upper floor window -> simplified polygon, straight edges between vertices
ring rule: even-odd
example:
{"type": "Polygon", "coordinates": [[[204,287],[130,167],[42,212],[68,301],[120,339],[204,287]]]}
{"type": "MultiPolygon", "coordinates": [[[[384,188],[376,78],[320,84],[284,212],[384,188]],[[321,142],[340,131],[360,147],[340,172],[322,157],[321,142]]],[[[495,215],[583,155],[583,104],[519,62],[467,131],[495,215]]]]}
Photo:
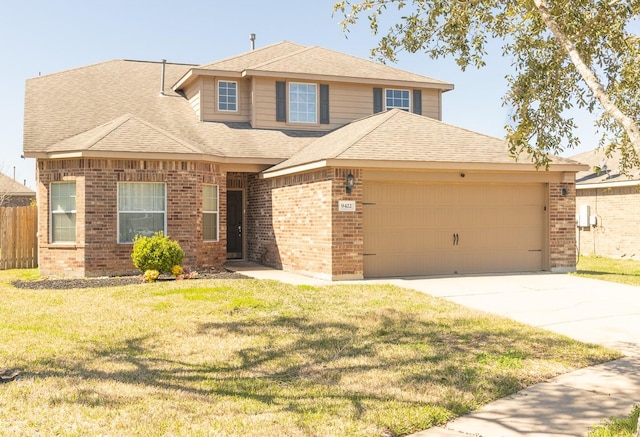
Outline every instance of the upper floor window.
{"type": "Polygon", "coordinates": [[[289,84],[289,121],[297,123],[317,123],[317,84],[301,83],[297,83],[293,82],[289,84]]]}
{"type": "Polygon", "coordinates": [[[50,189],[51,230],[51,243],[75,243],[76,239],[76,182],[60,182],[58,183],[52,183],[50,189]]]}
{"type": "Polygon", "coordinates": [[[219,220],[218,207],[218,186],[205,184],[207,185],[203,185],[203,237],[204,241],[218,241],[218,226],[219,220]]]}
{"type": "Polygon", "coordinates": [[[410,110],[410,95],[409,90],[393,89],[386,89],[386,110],[396,108],[403,110],[408,111],[410,110]]]}
{"type": "Polygon", "coordinates": [[[118,186],[118,243],[131,243],[136,235],[151,236],[160,231],[166,233],[166,183],[126,182],[120,182],[118,186]]]}
{"type": "Polygon", "coordinates": [[[238,109],[238,103],[237,82],[228,81],[224,81],[220,80],[218,83],[218,111],[225,111],[236,112],[238,109]]]}

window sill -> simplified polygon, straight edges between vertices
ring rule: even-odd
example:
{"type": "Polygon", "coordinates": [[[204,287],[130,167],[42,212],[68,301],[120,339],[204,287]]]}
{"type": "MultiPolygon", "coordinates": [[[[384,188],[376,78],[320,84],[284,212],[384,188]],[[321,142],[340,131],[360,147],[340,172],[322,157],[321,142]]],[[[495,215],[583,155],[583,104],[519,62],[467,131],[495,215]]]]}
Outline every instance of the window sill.
{"type": "Polygon", "coordinates": [[[49,243],[41,246],[40,245],[41,248],[52,249],[71,250],[84,249],[85,245],[79,245],[75,243],[49,243]]]}

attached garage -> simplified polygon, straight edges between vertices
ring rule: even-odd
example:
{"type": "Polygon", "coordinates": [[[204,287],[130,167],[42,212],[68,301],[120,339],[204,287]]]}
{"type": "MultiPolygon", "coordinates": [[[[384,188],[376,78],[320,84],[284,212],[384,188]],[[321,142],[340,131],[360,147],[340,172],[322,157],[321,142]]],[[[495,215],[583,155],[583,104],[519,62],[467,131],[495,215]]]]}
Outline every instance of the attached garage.
{"type": "Polygon", "coordinates": [[[543,270],[547,248],[545,243],[546,203],[547,184],[538,183],[508,184],[496,183],[366,182],[363,189],[364,276],[369,278],[395,276],[427,275],[538,271],[543,270]]]}
{"type": "MultiPolygon", "coordinates": [[[[586,168],[582,164],[560,157],[553,157],[548,168],[536,168],[525,155],[513,160],[504,141],[399,110],[392,110],[355,121],[318,139],[288,159],[264,172],[262,176],[271,187],[282,186],[296,187],[299,196],[315,197],[312,180],[332,181],[329,189],[320,197],[326,218],[310,221],[314,252],[302,256],[289,254],[299,253],[298,239],[285,246],[286,237],[276,235],[279,267],[334,280],[388,277],[548,271],[563,272],[575,270],[576,254],[575,225],[575,173],[586,168]],[[323,265],[314,270],[303,265],[311,265],[314,253],[324,253],[323,265]],[[325,241],[318,237],[330,231],[330,252],[325,241]]],[[[317,206],[307,206],[303,211],[319,212],[317,206]]],[[[281,232],[291,232],[292,227],[284,227],[281,232]]]]}

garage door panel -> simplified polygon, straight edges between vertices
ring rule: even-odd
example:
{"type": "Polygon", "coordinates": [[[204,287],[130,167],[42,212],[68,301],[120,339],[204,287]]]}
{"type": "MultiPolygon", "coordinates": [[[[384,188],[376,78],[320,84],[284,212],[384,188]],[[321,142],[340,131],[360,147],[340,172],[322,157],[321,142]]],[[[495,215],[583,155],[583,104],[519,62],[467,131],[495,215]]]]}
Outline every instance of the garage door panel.
{"type": "Polygon", "coordinates": [[[454,264],[452,259],[454,255],[451,253],[440,253],[434,251],[430,252],[406,253],[399,252],[390,257],[364,256],[364,266],[365,272],[374,272],[367,277],[416,276],[422,273],[416,273],[416,270],[426,272],[421,274],[435,275],[440,275],[455,274],[451,266],[454,264]]]}
{"type": "Polygon", "coordinates": [[[453,243],[453,233],[449,231],[438,230],[429,232],[416,230],[415,232],[408,232],[405,230],[398,229],[394,230],[387,230],[367,233],[367,237],[364,246],[364,252],[369,254],[373,253],[387,254],[391,256],[396,253],[412,252],[411,253],[427,252],[431,250],[437,250],[452,249],[453,243]]]}
{"type": "Polygon", "coordinates": [[[544,184],[454,184],[365,182],[364,236],[365,276],[370,277],[390,276],[521,271],[541,270],[543,266],[546,192],[544,184]]]}

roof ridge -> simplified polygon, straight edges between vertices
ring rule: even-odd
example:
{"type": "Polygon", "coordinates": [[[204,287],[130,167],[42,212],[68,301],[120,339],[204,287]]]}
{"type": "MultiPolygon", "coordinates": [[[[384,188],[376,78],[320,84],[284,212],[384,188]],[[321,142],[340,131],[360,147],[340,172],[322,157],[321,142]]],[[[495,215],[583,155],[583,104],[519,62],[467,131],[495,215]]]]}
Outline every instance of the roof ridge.
{"type": "Polygon", "coordinates": [[[234,55],[228,57],[204,64],[199,65],[196,67],[203,68],[207,68],[214,65],[232,60],[241,58],[253,54],[257,52],[262,51],[284,44],[290,44],[302,47],[306,47],[293,42],[287,40],[284,40],[274,43],[255,49],[244,52],[240,54],[234,55]]]}
{"type": "Polygon", "coordinates": [[[372,128],[355,137],[355,141],[351,141],[347,147],[343,147],[340,153],[336,154],[333,158],[337,158],[348,151],[354,144],[370,135],[388,121],[396,115],[401,110],[394,108],[395,109],[388,110],[381,113],[375,113],[350,122],[347,126],[363,121],[369,118],[377,117],[382,119],[372,128]]]}
{"type": "Polygon", "coordinates": [[[92,142],[92,144],[86,149],[90,149],[102,140],[112,133],[121,126],[133,116],[129,112],[122,115],[113,119],[108,122],[73,136],[68,138],[76,137],[80,135],[87,134],[94,130],[97,130],[110,124],[114,124],[113,128],[110,129],[102,135],[98,136],[98,138],[92,142]],[[117,121],[121,119],[121,121],[117,121]]]}
{"type": "MultiPolygon", "coordinates": [[[[76,71],[79,71],[110,63],[123,62],[149,63],[162,64],[162,61],[142,60],[113,58],[109,60],[101,61],[77,67],[73,67],[51,73],[47,74],[42,74],[26,79],[29,80],[34,80],[48,78],[76,71]]],[[[190,63],[168,62],[167,60],[166,65],[193,66],[197,66],[197,64],[190,63]]]]}
{"type": "Polygon", "coordinates": [[[245,70],[255,69],[263,67],[275,62],[277,62],[288,58],[305,52],[318,46],[301,46],[302,48],[291,53],[274,58],[264,62],[260,64],[258,64],[245,68],[245,70]]]}
{"type": "Polygon", "coordinates": [[[202,151],[194,145],[187,141],[183,139],[152,123],[133,115],[127,120],[135,119],[140,122],[149,128],[154,130],[170,139],[179,143],[191,150],[198,153],[202,153],[202,151]]]}
{"type": "Polygon", "coordinates": [[[359,61],[365,61],[370,63],[388,68],[404,73],[411,74],[429,79],[433,81],[439,82],[445,84],[450,83],[435,78],[411,71],[407,70],[394,66],[389,65],[385,63],[375,61],[369,58],[363,58],[347,53],[341,52],[336,50],[321,46],[314,46],[311,48],[316,48],[352,58],[359,61]]]}

